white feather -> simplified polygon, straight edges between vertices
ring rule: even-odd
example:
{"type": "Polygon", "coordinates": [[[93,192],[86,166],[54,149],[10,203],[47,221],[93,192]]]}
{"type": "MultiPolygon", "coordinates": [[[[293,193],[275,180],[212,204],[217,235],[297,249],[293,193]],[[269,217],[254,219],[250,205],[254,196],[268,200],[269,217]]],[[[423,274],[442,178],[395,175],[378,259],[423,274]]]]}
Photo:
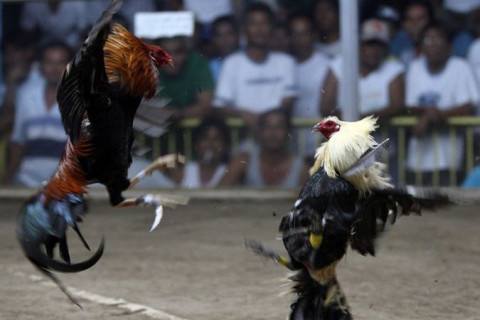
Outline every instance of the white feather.
{"type": "Polygon", "coordinates": [[[160,223],[163,216],[163,206],[162,204],[158,204],[155,211],[155,218],[151,228],[150,231],[151,232],[156,229],[159,224],[160,223]]]}

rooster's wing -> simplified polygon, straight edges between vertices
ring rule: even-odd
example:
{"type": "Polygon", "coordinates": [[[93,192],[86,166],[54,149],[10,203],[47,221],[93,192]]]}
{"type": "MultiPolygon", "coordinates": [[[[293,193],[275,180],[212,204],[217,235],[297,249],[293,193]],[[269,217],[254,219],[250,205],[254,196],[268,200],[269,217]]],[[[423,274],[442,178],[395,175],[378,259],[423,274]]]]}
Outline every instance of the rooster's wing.
{"type": "Polygon", "coordinates": [[[401,215],[407,215],[414,213],[419,215],[423,209],[432,210],[444,206],[452,204],[453,202],[448,195],[438,190],[430,190],[421,188],[409,187],[405,189],[401,188],[393,188],[378,190],[373,190],[369,196],[361,201],[354,226],[351,239],[351,247],[363,255],[370,254],[375,256],[375,241],[380,234],[385,228],[387,222],[395,223],[399,210],[401,215]]]}
{"type": "Polygon", "coordinates": [[[88,37],[81,48],[76,54],[72,61],[68,65],[65,70],[57,90],[57,98],[64,126],[67,133],[72,141],[76,142],[79,138],[83,120],[91,107],[100,108],[108,108],[111,103],[110,96],[110,88],[105,70],[103,47],[110,30],[110,26],[113,15],[119,10],[122,4],[122,0],[112,0],[108,7],[103,13],[89,33],[88,37]]]}

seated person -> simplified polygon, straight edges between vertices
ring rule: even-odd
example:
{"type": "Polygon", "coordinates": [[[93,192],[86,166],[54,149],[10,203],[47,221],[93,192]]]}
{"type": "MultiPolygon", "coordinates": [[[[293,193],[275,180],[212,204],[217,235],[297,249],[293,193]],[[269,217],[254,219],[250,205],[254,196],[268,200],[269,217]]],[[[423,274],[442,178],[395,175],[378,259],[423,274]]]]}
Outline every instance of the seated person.
{"type": "Polygon", "coordinates": [[[56,97],[57,85],[63,73],[65,67],[72,57],[71,50],[63,41],[52,41],[45,44],[40,51],[40,68],[42,76],[37,82],[23,85],[18,92],[15,107],[14,127],[11,139],[11,146],[6,183],[18,183],[25,186],[38,187],[45,181],[49,179],[56,170],[67,139],[63,125],[56,97]]]}
{"type": "Polygon", "coordinates": [[[210,61],[210,68],[215,81],[218,81],[220,70],[224,60],[228,55],[238,50],[239,46],[239,27],[233,16],[221,16],[214,21],[212,25],[212,42],[214,53],[214,57],[210,61]]]}
{"type": "Polygon", "coordinates": [[[207,116],[193,132],[194,159],[187,162],[183,168],[182,167],[172,172],[172,178],[180,188],[211,188],[216,187],[226,172],[230,149],[230,129],[221,118],[214,116],[207,116]]]}
{"type": "Polygon", "coordinates": [[[295,74],[295,62],[292,57],[284,53],[270,51],[270,42],[274,29],[274,15],[271,9],[263,3],[254,2],[247,9],[245,15],[246,48],[228,56],[223,63],[219,76],[215,92],[214,105],[221,114],[226,117],[239,117],[243,119],[250,130],[255,128],[259,114],[267,110],[279,107],[291,113],[296,95],[295,74]]]}
{"type": "Polygon", "coordinates": [[[451,56],[451,40],[445,28],[438,24],[430,24],[423,30],[421,47],[424,58],[413,62],[407,72],[406,79],[406,102],[409,114],[417,116],[419,120],[412,129],[412,136],[408,145],[407,173],[408,183],[412,183],[428,185],[437,184],[444,186],[451,184],[449,168],[454,168],[457,172],[457,178],[461,178],[463,168],[462,161],[464,139],[457,137],[454,144],[446,129],[447,122],[450,117],[472,115],[474,107],[480,99],[480,94],[474,78],[473,71],[464,59],[451,56]],[[432,128],[438,129],[439,134],[437,138],[433,138],[430,134],[432,128]]]}
{"type": "Polygon", "coordinates": [[[258,143],[250,152],[243,152],[234,157],[230,163],[227,172],[220,183],[221,186],[242,185],[249,187],[270,187],[291,188],[300,187],[308,178],[308,167],[301,157],[295,156],[290,150],[290,134],[292,131],[290,120],[285,111],[277,108],[260,114],[257,125],[258,143]]]}
{"type": "MultiPolygon", "coordinates": [[[[315,30],[315,25],[312,18],[307,15],[297,15],[290,17],[289,26],[291,38],[291,51],[297,63],[296,70],[296,80],[298,92],[298,97],[295,102],[293,110],[293,117],[304,118],[320,118],[320,112],[318,107],[323,95],[321,91],[328,71],[330,60],[320,52],[315,51],[315,41],[316,37],[315,30]]],[[[312,157],[318,144],[319,135],[313,135],[310,128],[304,128],[295,130],[297,138],[298,151],[312,157]],[[300,138],[304,141],[302,150],[300,138]]]]}
{"type": "Polygon", "coordinates": [[[175,111],[174,117],[178,120],[190,117],[203,117],[210,109],[213,96],[214,82],[209,67],[208,61],[197,53],[189,50],[186,42],[186,38],[182,37],[176,37],[172,38],[164,38],[155,42],[173,57],[174,66],[166,66],[159,71],[159,83],[160,87],[157,93],[162,98],[171,99],[167,107],[175,111]]]}

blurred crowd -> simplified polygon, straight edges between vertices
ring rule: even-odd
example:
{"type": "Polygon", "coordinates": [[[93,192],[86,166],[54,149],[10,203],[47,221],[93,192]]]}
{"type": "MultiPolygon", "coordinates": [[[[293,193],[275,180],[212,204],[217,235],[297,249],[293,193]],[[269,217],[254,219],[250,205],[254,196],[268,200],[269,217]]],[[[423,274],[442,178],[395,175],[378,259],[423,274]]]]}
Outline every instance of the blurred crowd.
{"type": "MultiPolygon", "coordinates": [[[[341,116],[348,106],[341,102],[342,63],[338,0],[124,0],[124,5],[115,20],[133,31],[135,12],[189,10],[195,13],[195,34],[190,37],[176,37],[147,40],[164,47],[176,63],[159,71],[161,88],[157,94],[171,102],[165,107],[171,110],[174,124],[185,118],[201,118],[200,125],[193,130],[193,157],[181,168],[154,176],[142,183],[147,187],[213,188],[221,186],[274,187],[291,188],[300,187],[308,177],[308,169],[321,138],[292,126],[292,118],[318,119],[331,115],[341,116]],[[242,118],[246,125],[245,131],[255,134],[254,144],[244,141],[235,148],[231,148],[231,132],[224,122],[229,117],[242,118]]],[[[459,183],[467,173],[464,169],[464,140],[460,134],[454,144],[444,127],[449,117],[478,115],[480,90],[480,0],[359,0],[359,111],[361,116],[376,115],[382,128],[388,128],[388,119],[400,115],[416,115],[419,120],[408,135],[407,182],[415,182],[415,172],[421,171],[424,185],[430,185],[435,174],[441,185],[450,185],[450,166],[456,166],[459,183]],[[433,141],[429,132],[436,127],[441,134],[433,141]]],[[[56,101],[56,86],[66,64],[85,39],[89,29],[110,0],[46,1],[2,4],[2,36],[0,92],[0,173],[2,183],[39,187],[55,170],[66,140],[56,101]]],[[[391,129],[392,146],[389,162],[393,179],[397,178],[396,133],[391,129]]],[[[131,174],[151,160],[144,156],[135,156],[131,174]]]]}

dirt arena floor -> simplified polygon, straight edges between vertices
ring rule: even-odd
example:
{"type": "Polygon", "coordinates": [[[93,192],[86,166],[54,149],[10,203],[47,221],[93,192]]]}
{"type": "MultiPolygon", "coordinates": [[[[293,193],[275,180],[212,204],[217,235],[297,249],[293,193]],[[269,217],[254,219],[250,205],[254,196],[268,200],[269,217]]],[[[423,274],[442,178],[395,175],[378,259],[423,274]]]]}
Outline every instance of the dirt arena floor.
{"type": "MultiPolygon", "coordinates": [[[[277,231],[280,220],[293,203],[293,199],[249,200],[192,200],[188,206],[166,211],[162,222],[156,232],[148,232],[153,219],[153,212],[146,208],[112,210],[105,201],[96,200],[91,202],[90,212],[81,227],[91,246],[96,248],[103,233],[107,241],[104,255],[97,265],[83,273],[58,275],[81,301],[84,311],[74,305],[24,258],[15,239],[15,219],[21,200],[4,200],[0,201],[0,320],[59,319],[79,320],[84,319],[163,319],[168,320],[285,319],[292,296],[279,294],[287,290],[284,279],[286,270],[270,261],[263,261],[244,248],[243,238],[252,238],[284,253],[277,231]]],[[[401,217],[379,240],[377,257],[365,257],[350,251],[339,267],[338,274],[355,319],[446,319],[480,319],[480,207],[468,206],[426,213],[422,216],[401,217]]],[[[70,238],[72,260],[78,261],[89,256],[72,232],[70,238]]]]}

